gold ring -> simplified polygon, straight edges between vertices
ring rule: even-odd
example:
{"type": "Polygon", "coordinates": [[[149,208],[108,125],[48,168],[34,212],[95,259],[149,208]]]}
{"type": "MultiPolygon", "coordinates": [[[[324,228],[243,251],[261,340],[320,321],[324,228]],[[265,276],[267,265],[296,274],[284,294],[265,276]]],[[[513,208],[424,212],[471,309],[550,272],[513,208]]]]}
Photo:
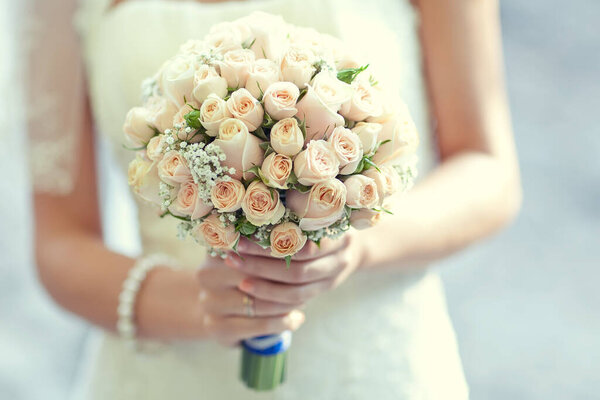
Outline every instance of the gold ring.
{"type": "Polygon", "coordinates": [[[243,295],[243,305],[244,303],[246,313],[248,317],[253,317],[255,316],[254,303],[254,299],[247,295],[243,295]]]}

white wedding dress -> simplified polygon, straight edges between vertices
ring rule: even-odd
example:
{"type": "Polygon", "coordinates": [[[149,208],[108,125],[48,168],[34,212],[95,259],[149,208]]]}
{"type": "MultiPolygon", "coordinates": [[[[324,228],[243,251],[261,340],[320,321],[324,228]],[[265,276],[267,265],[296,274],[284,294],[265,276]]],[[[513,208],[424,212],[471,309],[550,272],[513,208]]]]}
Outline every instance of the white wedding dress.
{"type": "MultiPolygon", "coordinates": [[[[99,400],[219,399],[438,399],[461,400],[468,396],[454,334],[447,312],[442,286],[437,275],[430,271],[412,272],[371,271],[357,273],[340,287],[312,301],[306,309],[307,321],[294,336],[289,358],[288,381],[274,392],[257,394],[246,389],[238,379],[239,351],[208,342],[163,345],[149,352],[135,353],[114,335],[101,333],[83,363],[79,398],[99,400]]],[[[81,0],[77,12],[76,25],[81,37],[81,46],[87,79],[87,88],[98,133],[108,145],[101,170],[105,228],[108,243],[120,248],[131,242],[132,223],[126,204],[130,199],[124,176],[132,153],[123,149],[122,124],[127,110],[140,102],[140,85],[143,79],[153,74],[165,59],[173,55],[181,43],[191,38],[201,38],[213,23],[237,18],[257,9],[282,15],[287,21],[339,36],[348,41],[371,62],[381,81],[397,89],[410,108],[421,136],[419,173],[424,176],[436,161],[428,112],[417,30],[418,16],[408,0],[352,1],[318,0],[274,0],[216,3],[132,0],[109,9],[108,0],[81,0]]],[[[143,204],[137,204],[139,235],[144,253],[161,252],[175,256],[184,266],[195,267],[202,263],[203,251],[196,243],[177,241],[175,225],[171,220],[157,218],[154,210],[143,204]]],[[[52,148],[46,147],[45,167],[52,167],[52,148]]],[[[69,186],[47,178],[44,185],[69,186]]],[[[71,100],[79,98],[74,89],[67,97],[71,100]]]]}

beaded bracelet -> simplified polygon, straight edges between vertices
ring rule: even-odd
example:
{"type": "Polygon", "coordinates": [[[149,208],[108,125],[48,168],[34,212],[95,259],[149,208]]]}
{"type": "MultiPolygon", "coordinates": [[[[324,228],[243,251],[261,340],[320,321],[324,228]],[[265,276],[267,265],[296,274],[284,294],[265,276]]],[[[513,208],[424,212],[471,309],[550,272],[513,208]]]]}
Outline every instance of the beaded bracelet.
{"type": "Polygon", "coordinates": [[[136,328],[134,320],[135,316],[134,312],[134,308],[137,296],[141,286],[149,271],[157,267],[163,266],[174,267],[174,262],[172,258],[162,254],[152,254],[138,259],[128,273],[127,277],[123,283],[121,292],[119,296],[119,302],[117,310],[118,319],[117,324],[117,332],[121,338],[135,345],[136,328]]]}

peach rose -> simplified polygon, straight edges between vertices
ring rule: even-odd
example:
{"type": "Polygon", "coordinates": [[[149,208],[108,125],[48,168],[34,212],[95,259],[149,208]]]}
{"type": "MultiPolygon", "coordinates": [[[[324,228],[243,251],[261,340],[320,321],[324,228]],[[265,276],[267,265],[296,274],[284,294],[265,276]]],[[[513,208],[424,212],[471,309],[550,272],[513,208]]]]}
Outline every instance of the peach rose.
{"type": "Polygon", "coordinates": [[[331,145],[325,141],[321,140],[314,140],[309,142],[304,150],[297,155],[294,160],[294,171],[299,182],[303,185],[312,185],[335,177],[339,172],[339,161],[331,145]]]}
{"type": "Polygon", "coordinates": [[[180,108],[185,104],[184,98],[191,99],[194,86],[194,78],[196,70],[196,62],[195,57],[180,55],[169,61],[165,66],[162,72],[162,76],[161,87],[167,97],[180,108]]]}
{"type": "Polygon", "coordinates": [[[308,143],[310,140],[321,139],[338,126],[343,126],[345,122],[343,117],[325,104],[321,98],[311,85],[308,85],[308,91],[296,105],[297,110],[296,117],[301,121],[306,122],[306,134],[305,143],[308,143]]]}
{"type": "Polygon", "coordinates": [[[293,167],[292,159],[288,156],[276,153],[273,153],[266,157],[261,167],[262,175],[268,180],[267,184],[268,186],[280,189],[287,189],[287,181],[292,171],[293,167]]]}
{"type": "Polygon", "coordinates": [[[353,175],[344,181],[347,191],[346,203],[349,207],[356,208],[373,208],[380,204],[379,203],[378,188],[374,180],[363,175],[353,175]]]}
{"type": "Polygon", "coordinates": [[[215,137],[218,133],[220,125],[223,121],[231,117],[227,104],[223,99],[214,94],[210,94],[203,103],[200,109],[200,121],[209,136],[215,137]]]}
{"type": "Polygon", "coordinates": [[[148,158],[152,161],[159,161],[162,159],[164,150],[168,145],[166,141],[166,135],[158,135],[151,138],[147,146],[146,150],[146,154],[148,158]]]}
{"type": "Polygon", "coordinates": [[[382,107],[381,100],[369,82],[363,79],[357,79],[351,84],[354,90],[352,96],[341,107],[340,112],[346,119],[353,121],[362,121],[369,117],[378,117],[382,112],[382,107]]]}
{"type": "Polygon", "coordinates": [[[281,70],[281,74],[284,81],[291,82],[300,88],[304,88],[310,80],[315,70],[313,65],[316,60],[315,55],[308,49],[294,46],[290,46],[284,53],[282,57],[280,66],[281,70]]]}
{"type": "Polygon", "coordinates": [[[254,131],[262,124],[264,113],[263,108],[258,100],[252,96],[248,90],[242,88],[232,93],[230,98],[227,101],[227,107],[232,116],[244,122],[250,131],[254,131]]]}
{"type": "Polygon", "coordinates": [[[363,148],[364,154],[370,154],[374,150],[377,145],[379,135],[382,129],[382,125],[377,123],[359,122],[352,129],[353,132],[357,134],[361,141],[363,148]]]}
{"type": "Polygon", "coordinates": [[[246,84],[249,73],[255,61],[255,53],[248,49],[238,49],[226,52],[221,63],[219,61],[221,76],[226,79],[227,85],[232,88],[243,88],[246,84]]]}
{"type": "Polygon", "coordinates": [[[355,171],[363,156],[362,144],[358,136],[350,130],[343,127],[337,127],[334,130],[328,140],[328,142],[333,149],[340,163],[340,174],[345,175],[351,174],[355,171]]]}
{"type": "Polygon", "coordinates": [[[307,240],[307,236],[302,231],[299,226],[292,222],[285,222],[274,227],[270,234],[271,252],[271,256],[279,258],[283,258],[294,255],[303,248],[307,240]]]}
{"type": "Polygon", "coordinates": [[[148,122],[153,126],[157,128],[161,133],[173,127],[173,118],[178,110],[177,106],[166,98],[157,96],[151,96],[147,101],[145,105],[149,112],[149,117],[148,122]]]}
{"type": "Polygon", "coordinates": [[[220,212],[233,212],[240,209],[245,193],[245,187],[240,181],[232,179],[233,180],[219,180],[211,190],[211,200],[215,207],[220,212]]]}
{"type": "Polygon", "coordinates": [[[404,104],[399,104],[395,112],[387,113],[377,118],[369,118],[369,122],[378,122],[382,124],[382,130],[379,136],[379,141],[391,140],[388,143],[382,144],[373,158],[374,162],[379,165],[386,163],[393,163],[404,156],[415,152],[418,146],[419,140],[416,128],[407,108],[404,104]]]}
{"type": "Polygon", "coordinates": [[[224,223],[220,221],[217,214],[211,214],[206,218],[192,230],[192,235],[200,242],[213,249],[222,250],[229,250],[233,249],[239,240],[240,236],[240,232],[236,232],[234,224],[225,225],[224,223]]]}
{"type": "Polygon", "coordinates": [[[270,139],[271,147],[278,153],[292,157],[301,151],[304,144],[304,139],[303,134],[298,122],[295,118],[286,118],[279,121],[271,128],[270,135],[270,139]]]}
{"type": "Polygon", "coordinates": [[[250,178],[253,174],[245,171],[247,171],[254,166],[261,166],[264,158],[264,152],[260,147],[261,140],[249,133],[248,129],[242,121],[230,117],[220,124],[218,137],[213,143],[219,146],[226,155],[226,160],[221,163],[230,168],[234,168],[235,172],[229,175],[238,180],[250,178]]]}
{"type": "Polygon", "coordinates": [[[392,166],[379,166],[379,172],[375,168],[371,168],[361,173],[365,176],[373,179],[376,184],[380,201],[383,201],[387,197],[397,192],[400,186],[399,176],[392,166]]]}
{"type": "Polygon", "coordinates": [[[130,109],[126,116],[125,122],[123,126],[123,131],[127,140],[128,144],[134,147],[138,147],[145,146],[156,133],[148,121],[151,119],[150,113],[146,108],[140,107],[135,107],[130,109]]]}
{"type": "Polygon", "coordinates": [[[221,98],[225,97],[227,94],[227,80],[219,75],[214,67],[206,65],[201,65],[195,73],[194,78],[194,83],[193,96],[198,102],[202,103],[210,94],[214,94],[221,98]]]}
{"type": "Polygon", "coordinates": [[[285,208],[280,199],[277,191],[268,187],[260,181],[256,180],[249,185],[242,203],[242,209],[247,220],[255,226],[260,226],[277,223],[283,216],[285,212],[285,208]]]}
{"type": "Polygon", "coordinates": [[[356,229],[361,230],[369,228],[374,226],[380,221],[382,213],[374,210],[363,208],[364,209],[356,210],[352,211],[350,218],[350,225],[356,229]]]}
{"type": "Polygon", "coordinates": [[[277,82],[270,85],[264,93],[263,100],[265,110],[275,121],[294,116],[297,112],[295,106],[300,93],[297,86],[290,82],[277,82]]]}
{"type": "Polygon", "coordinates": [[[269,59],[258,59],[254,64],[252,68],[249,72],[245,87],[254,97],[258,99],[270,85],[280,80],[280,72],[276,63],[269,59]]]}
{"type": "Polygon", "coordinates": [[[128,170],[128,184],[137,195],[144,200],[157,205],[161,204],[162,200],[158,194],[160,181],[158,174],[156,163],[143,159],[139,154],[129,163],[128,170]]]}
{"type": "Polygon", "coordinates": [[[158,164],[158,174],[162,181],[166,183],[174,186],[192,179],[191,173],[188,167],[187,162],[179,152],[174,150],[171,150],[164,155],[162,159],[158,164]]]}
{"type": "Polygon", "coordinates": [[[290,209],[301,218],[299,225],[302,230],[307,231],[313,231],[330,226],[337,221],[344,215],[346,200],[346,188],[342,182],[336,179],[331,179],[326,181],[315,184],[308,193],[303,193],[293,190],[287,192],[286,198],[287,206],[290,209]]]}
{"type": "Polygon", "coordinates": [[[198,197],[198,187],[192,180],[182,183],[180,186],[175,199],[169,207],[169,211],[174,215],[182,217],[191,217],[192,220],[196,220],[205,216],[213,210],[212,205],[204,203],[204,201],[198,197]]]}

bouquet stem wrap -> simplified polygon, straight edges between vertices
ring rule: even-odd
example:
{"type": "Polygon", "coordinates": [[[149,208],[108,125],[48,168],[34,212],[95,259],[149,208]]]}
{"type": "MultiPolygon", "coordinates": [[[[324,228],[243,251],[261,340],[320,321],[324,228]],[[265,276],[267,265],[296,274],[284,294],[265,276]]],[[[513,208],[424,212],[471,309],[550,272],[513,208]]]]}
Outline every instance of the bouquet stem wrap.
{"type": "Polygon", "coordinates": [[[291,343],[291,331],[286,331],[277,335],[270,335],[257,337],[243,341],[241,372],[241,378],[247,387],[259,391],[264,391],[273,390],[285,381],[287,364],[287,351],[291,343]]]}

